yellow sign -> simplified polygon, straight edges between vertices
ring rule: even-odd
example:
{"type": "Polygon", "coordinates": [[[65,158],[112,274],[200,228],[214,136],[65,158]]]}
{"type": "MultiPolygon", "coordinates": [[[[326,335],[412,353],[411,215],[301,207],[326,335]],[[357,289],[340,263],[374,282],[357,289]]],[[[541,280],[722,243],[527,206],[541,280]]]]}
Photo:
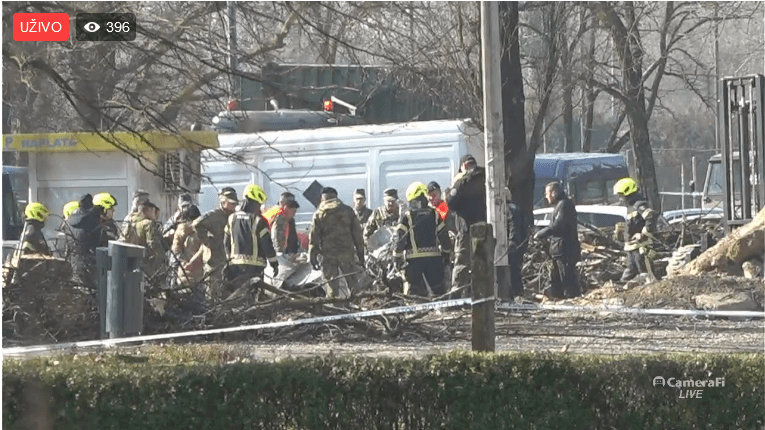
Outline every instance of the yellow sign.
{"type": "Polygon", "coordinates": [[[110,152],[122,150],[144,152],[163,150],[185,149],[198,150],[219,147],[217,133],[212,131],[194,131],[182,132],[178,135],[156,131],[133,134],[128,132],[102,133],[61,133],[39,134],[23,134],[3,135],[3,151],[34,152],[76,152],[89,151],[110,152]]]}

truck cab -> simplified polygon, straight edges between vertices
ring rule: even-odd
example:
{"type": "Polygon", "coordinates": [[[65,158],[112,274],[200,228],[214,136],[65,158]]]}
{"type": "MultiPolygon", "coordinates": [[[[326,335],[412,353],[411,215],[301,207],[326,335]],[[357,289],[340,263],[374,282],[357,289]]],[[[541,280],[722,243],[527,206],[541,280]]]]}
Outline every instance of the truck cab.
{"type": "MultiPolygon", "coordinates": [[[[725,169],[722,162],[722,158],[721,154],[715,154],[709,159],[703,192],[702,201],[702,209],[713,209],[718,208],[722,209],[725,199],[725,169]]],[[[740,164],[738,152],[734,152],[734,159],[735,171],[740,171],[740,164]]],[[[739,174],[734,177],[736,190],[741,188],[741,178],[739,174]]]]}
{"type": "Polygon", "coordinates": [[[545,206],[544,195],[545,184],[558,180],[564,187],[569,197],[578,205],[582,204],[591,205],[606,205],[618,203],[618,198],[613,195],[613,186],[620,179],[629,176],[627,165],[622,154],[584,153],[556,153],[552,154],[536,154],[534,169],[536,176],[534,194],[534,208],[545,206]]]}

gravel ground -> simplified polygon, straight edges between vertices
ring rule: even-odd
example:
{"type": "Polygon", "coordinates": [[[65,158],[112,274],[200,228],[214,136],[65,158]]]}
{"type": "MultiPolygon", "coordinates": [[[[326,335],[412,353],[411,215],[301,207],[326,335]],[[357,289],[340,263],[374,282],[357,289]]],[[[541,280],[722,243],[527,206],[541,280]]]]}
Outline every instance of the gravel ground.
{"type": "MultiPolygon", "coordinates": [[[[692,352],[696,353],[765,352],[765,322],[758,320],[738,321],[659,317],[626,318],[612,314],[581,316],[560,313],[532,314],[521,315],[496,314],[496,352],[518,351],[563,352],[585,354],[606,354],[692,352]]],[[[264,360],[277,360],[281,358],[329,355],[348,355],[385,357],[402,356],[421,356],[461,349],[470,350],[470,314],[451,312],[444,316],[452,324],[453,340],[431,341],[395,341],[391,340],[361,341],[238,343],[231,346],[244,352],[252,358],[264,360]]]]}
{"type": "MultiPolygon", "coordinates": [[[[632,353],[729,353],[744,352],[765,353],[765,320],[738,320],[679,317],[629,316],[605,312],[594,313],[548,312],[535,311],[520,313],[497,312],[496,317],[496,352],[526,351],[616,355],[632,353]]],[[[245,341],[229,341],[222,339],[205,343],[219,344],[227,352],[226,356],[271,361],[289,358],[320,356],[416,357],[456,350],[471,350],[470,333],[471,318],[469,311],[458,310],[446,312],[433,312],[417,324],[423,327],[429,327],[431,340],[408,332],[394,339],[363,337],[349,327],[335,326],[320,326],[302,327],[306,331],[299,341],[279,341],[279,332],[273,332],[270,341],[261,337],[245,341]]],[[[152,345],[117,346],[106,349],[87,349],[69,350],[64,353],[90,353],[94,352],[121,353],[148,353],[163,346],[160,342],[152,345]]]]}

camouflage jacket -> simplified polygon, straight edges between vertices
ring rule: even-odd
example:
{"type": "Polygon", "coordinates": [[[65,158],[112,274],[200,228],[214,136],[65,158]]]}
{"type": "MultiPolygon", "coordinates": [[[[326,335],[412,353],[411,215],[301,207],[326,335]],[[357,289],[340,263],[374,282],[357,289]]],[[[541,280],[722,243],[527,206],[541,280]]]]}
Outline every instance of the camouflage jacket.
{"type": "Polygon", "coordinates": [[[354,207],[354,212],[362,225],[365,225],[368,221],[373,212],[372,210],[365,206],[360,211],[355,208],[354,207]]]}
{"type": "Polygon", "coordinates": [[[166,262],[165,250],[162,243],[161,235],[158,228],[158,222],[140,216],[133,218],[134,224],[135,235],[137,239],[137,245],[145,247],[145,253],[143,262],[143,266],[147,274],[151,275],[157,272],[166,262]]]}
{"type": "Polygon", "coordinates": [[[220,207],[204,214],[193,222],[193,226],[200,240],[210,251],[210,258],[206,263],[211,266],[215,266],[224,263],[227,259],[224,247],[224,231],[228,222],[229,215],[224,212],[220,207]]]}
{"type": "Polygon", "coordinates": [[[337,199],[331,199],[322,202],[312,220],[312,225],[309,238],[309,254],[313,257],[321,254],[326,258],[344,259],[353,258],[354,255],[363,256],[364,250],[361,226],[352,208],[344,204],[337,199]]]}
{"type": "Polygon", "coordinates": [[[383,227],[396,227],[399,222],[399,217],[400,209],[394,213],[388,212],[385,207],[380,207],[374,210],[369,220],[366,225],[364,233],[364,240],[365,242],[379,229],[383,227]]]}

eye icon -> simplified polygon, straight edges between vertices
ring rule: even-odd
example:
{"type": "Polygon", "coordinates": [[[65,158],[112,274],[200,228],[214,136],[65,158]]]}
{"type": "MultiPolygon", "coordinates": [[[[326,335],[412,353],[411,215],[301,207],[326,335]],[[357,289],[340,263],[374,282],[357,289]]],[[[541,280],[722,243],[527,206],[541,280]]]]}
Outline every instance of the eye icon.
{"type": "Polygon", "coordinates": [[[100,29],[100,25],[95,22],[87,22],[83,27],[84,30],[90,33],[96,32],[100,29]]]}

